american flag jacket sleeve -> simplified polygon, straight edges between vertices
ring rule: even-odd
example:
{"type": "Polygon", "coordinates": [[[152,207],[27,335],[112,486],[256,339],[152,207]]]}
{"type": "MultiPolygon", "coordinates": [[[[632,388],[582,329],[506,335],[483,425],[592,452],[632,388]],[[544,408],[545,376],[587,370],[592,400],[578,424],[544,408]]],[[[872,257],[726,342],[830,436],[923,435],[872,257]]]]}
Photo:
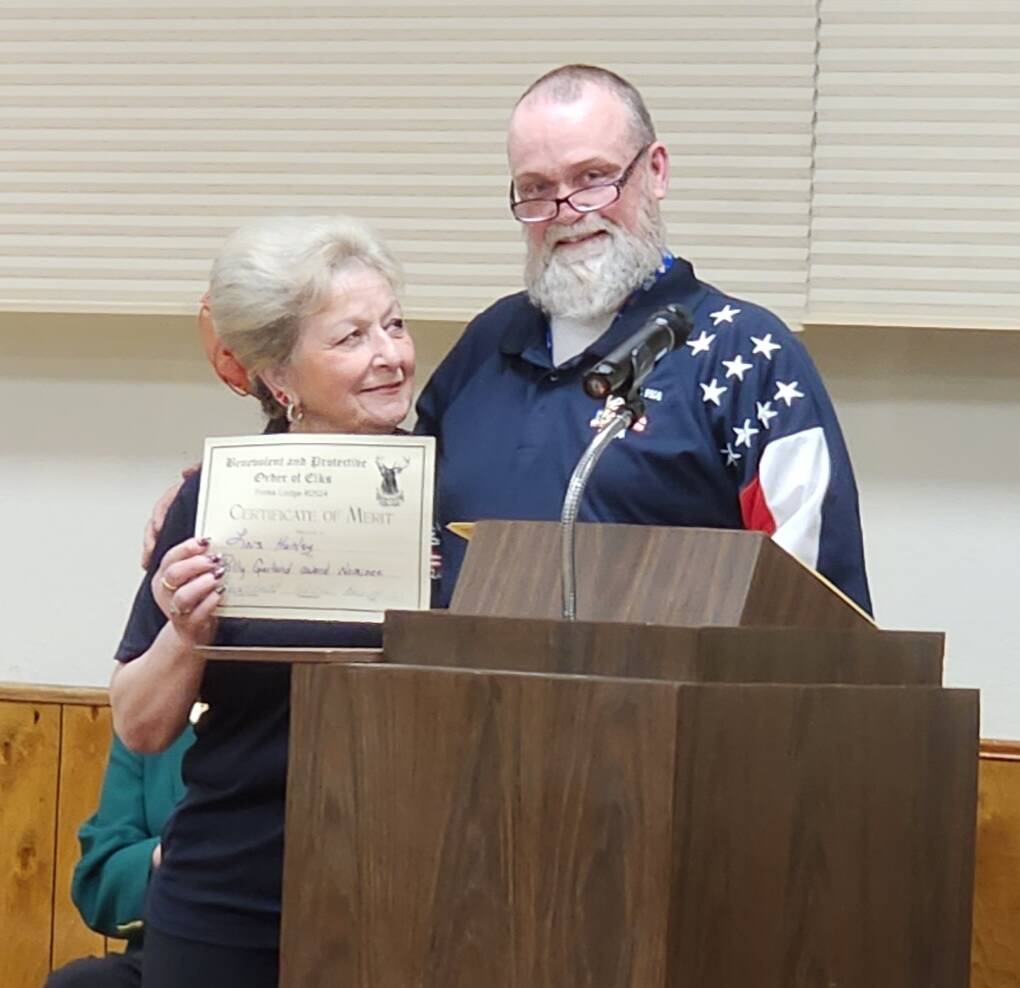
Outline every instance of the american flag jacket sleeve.
{"type": "Polygon", "coordinates": [[[709,315],[720,338],[713,350],[714,361],[705,363],[700,386],[703,406],[710,416],[719,454],[735,485],[744,528],[767,532],[776,542],[807,565],[816,570],[871,613],[871,605],[864,564],[857,490],[845,443],[828,395],[805,348],[778,318],[757,306],[732,300],[709,315]]]}

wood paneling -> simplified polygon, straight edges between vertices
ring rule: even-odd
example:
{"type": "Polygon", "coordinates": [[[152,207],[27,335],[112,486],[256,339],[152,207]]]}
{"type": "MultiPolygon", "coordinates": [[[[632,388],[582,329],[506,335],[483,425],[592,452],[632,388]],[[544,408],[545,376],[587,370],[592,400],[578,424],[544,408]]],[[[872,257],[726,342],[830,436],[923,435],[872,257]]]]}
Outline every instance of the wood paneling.
{"type": "MultiPolygon", "coordinates": [[[[93,708],[106,703],[106,691],[0,684],[0,930],[4,988],[40,988],[52,956],[59,963],[78,952],[97,952],[96,941],[79,935],[70,918],[74,911],[66,892],[69,871],[76,853],[75,828],[92,810],[105,762],[107,713],[93,708]],[[66,703],[62,738],[60,704],[66,703]]],[[[1020,742],[985,741],[980,762],[971,988],[1018,988],[1020,984],[1020,742]]],[[[608,663],[614,653],[621,664],[601,670],[603,674],[637,674],[641,655],[629,647],[626,629],[620,628],[621,640],[590,638],[591,652],[608,663]]],[[[490,661],[527,663],[542,641],[510,634],[491,639],[490,661]]],[[[933,635],[902,642],[923,682],[932,676],[941,647],[933,635]]],[[[479,883],[480,839],[467,828],[464,849],[448,848],[460,879],[479,883]]],[[[471,647],[477,649],[479,630],[470,619],[451,616],[458,626],[447,661],[462,665],[471,647]]],[[[724,758],[717,744],[707,754],[704,799],[720,786],[724,758]]],[[[405,771],[416,778],[417,792],[429,790],[430,768],[425,749],[411,756],[405,771]]],[[[525,739],[532,749],[569,767],[569,752],[548,748],[548,737],[539,733],[525,739]]],[[[816,849],[805,848],[799,866],[825,876],[828,866],[816,849]]],[[[320,765],[346,779],[350,769],[331,752],[320,752],[320,765]]],[[[532,807],[569,805],[569,789],[541,795],[532,807]]],[[[484,908],[475,919],[470,911],[457,913],[465,931],[481,932],[486,921],[484,908]]],[[[555,862],[535,880],[549,886],[565,879],[558,867],[577,867],[555,862]]],[[[347,732],[346,748],[357,741],[339,706],[333,713],[337,733],[347,732]]],[[[405,800],[407,840],[421,821],[417,805],[405,800]]],[[[398,627],[401,654],[414,648],[415,627],[398,627]]],[[[720,738],[728,737],[743,718],[731,710],[719,726],[720,738]]],[[[322,820],[334,820],[339,805],[320,790],[322,820]]],[[[476,689],[474,701],[507,706],[510,700],[476,689]]],[[[474,784],[470,778],[435,780],[449,795],[455,788],[474,784]]],[[[503,802],[493,803],[488,819],[495,822],[511,812],[503,802]]],[[[690,635],[741,636],[742,630],[707,629],[690,635]]],[[[748,812],[756,831],[769,826],[768,820],[757,810],[748,812]]],[[[418,635],[418,646],[427,656],[434,645],[428,631],[418,635]]],[[[726,839],[725,831],[713,830],[707,849],[726,839]]],[[[311,833],[306,838],[308,853],[323,854],[311,833]]],[[[782,631],[774,633],[777,655],[785,650],[782,631]]],[[[605,963],[614,966],[620,957],[606,946],[605,963]]],[[[106,950],[121,951],[125,941],[107,940],[106,950]]],[[[835,789],[819,801],[830,808],[835,805],[835,789]]],[[[563,851],[553,828],[542,835],[563,851]]],[[[453,925],[443,951],[456,948],[453,925]]],[[[757,772],[748,764],[740,772],[751,782],[757,772]]],[[[557,962],[554,948],[543,964],[553,969],[557,962]]],[[[801,914],[805,924],[812,920],[810,902],[801,914]]],[[[480,754],[491,741],[471,740],[480,754]]],[[[344,862],[330,856],[326,868],[342,867],[344,862]]],[[[469,960],[471,937],[460,946],[469,960]]],[[[406,751],[393,749],[393,759],[408,757],[406,751]]],[[[725,869],[717,871],[717,881],[727,881],[725,869]]],[[[610,731],[603,743],[617,746],[610,731]]],[[[426,620],[442,620],[447,615],[428,615],[426,620]]],[[[556,634],[562,634],[563,623],[555,620],[556,634]]],[[[574,633],[584,633],[580,622],[574,633]]]]}
{"type": "Polygon", "coordinates": [[[5,700],[34,703],[108,705],[108,690],[99,688],[69,687],[14,683],[0,683],[0,701],[5,700]]]}
{"type": "Polygon", "coordinates": [[[0,921],[2,925],[3,958],[2,981],[6,988],[39,988],[50,968],[51,914],[53,904],[58,765],[60,734],[60,707],[53,704],[0,701],[0,921]]]}
{"type": "Polygon", "coordinates": [[[974,920],[971,974],[971,988],[1018,988],[1020,984],[1020,745],[1016,742],[983,742],[980,763],[977,842],[976,848],[974,920]]]}
{"type": "Polygon", "coordinates": [[[982,757],[995,758],[1001,760],[1009,760],[1020,761],[1020,741],[1009,740],[985,739],[981,741],[980,752],[982,757]]]}
{"type": "Polygon", "coordinates": [[[106,763],[111,733],[107,690],[24,684],[0,684],[0,923],[4,988],[40,988],[49,969],[81,956],[123,949],[123,941],[107,940],[86,929],[68,894],[71,874],[79,852],[76,836],[79,824],[94,811],[106,763]]]}
{"type": "Polygon", "coordinates": [[[97,807],[111,739],[112,727],[109,707],[99,706],[68,705],[63,708],[59,779],[52,959],[54,969],[81,956],[102,955],[105,951],[105,938],[85,926],[70,897],[71,877],[80,854],[77,832],[80,825],[97,807]]]}

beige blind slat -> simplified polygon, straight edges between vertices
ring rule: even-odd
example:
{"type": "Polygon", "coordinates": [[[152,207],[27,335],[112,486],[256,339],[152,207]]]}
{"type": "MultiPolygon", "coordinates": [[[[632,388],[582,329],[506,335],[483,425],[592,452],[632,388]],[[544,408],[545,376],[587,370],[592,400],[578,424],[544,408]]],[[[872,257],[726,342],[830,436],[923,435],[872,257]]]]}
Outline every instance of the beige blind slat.
{"type": "Polygon", "coordinates": [[[1010,0],[821,0],[817,136],[807,321],[812,323],[957,326],[979,328],[1020,328],[1020,4],[1010,0]]]}
{"type": "Polygon", "coordinates": [[[514,99],[539,73],[565,61],[592,61],[620,71],[641,86],[673,156],[673,190],[665,208],[673,249],[695,260],[701,275],[799,321],[806,297],[816,21],[815,1],[609,4],[579,0],[508,7],[502,2],[261,3],[221,0],[198,6],[80,0],[40,6],[4,5],[0,18],[0,309],[190,313],[203,289],[210,259],[227,231],[251,217],[270,213],[351,212],[375,224],[402,258],[407,278],[406,302],[411,315],[464,319],[492,300],[521,286],[522,237],[506,209],[505,124],[514,99]]]}

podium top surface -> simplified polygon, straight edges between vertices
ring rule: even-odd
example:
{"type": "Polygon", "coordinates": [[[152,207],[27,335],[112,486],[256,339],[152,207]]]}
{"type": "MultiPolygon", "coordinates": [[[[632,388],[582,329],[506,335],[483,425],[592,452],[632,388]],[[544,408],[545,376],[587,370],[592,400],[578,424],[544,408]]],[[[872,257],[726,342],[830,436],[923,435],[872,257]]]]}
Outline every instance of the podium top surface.
{"type": "Polygon", "coordinates": [[[459,615],[441,611],[391,611],[386,614],[383,649],[203,649],[200,653],[210,660],[251,661],[325,665],[383,663],[457,669],[705,683],[770,683],[940,686],[945,636],[939,633],[797,628],[684,628],[654,625],[459,615]]]}
{"type": "MultiPolygon", "coordinates": [[[[849,629],[874,628],[874,622],[849,599],[761,532],[614,524],[579,524],[576,533],[578,619],[683,626],[775,626],[849,629]]],[[[476,523],[451,604],[452,613],[510,617],[557,618],[562,614],[560,525],[553,522],[513,522],[490,520],[476,523]]]]}

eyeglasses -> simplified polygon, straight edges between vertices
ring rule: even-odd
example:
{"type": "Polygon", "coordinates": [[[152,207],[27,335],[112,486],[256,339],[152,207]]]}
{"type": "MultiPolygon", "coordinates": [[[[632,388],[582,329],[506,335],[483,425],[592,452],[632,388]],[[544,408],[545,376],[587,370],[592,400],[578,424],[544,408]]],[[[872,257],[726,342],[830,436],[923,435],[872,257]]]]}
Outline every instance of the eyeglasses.
{"type": "Polygon", "coordinates": [[[514,200],[514,184],[512,180],[509,189],[509,205],[513,216],[522,223],[536,223],[555,219],[559,214],[561,206],[565,203],[578,213],[595,212],[606,208],[618,200],[638,161],[651,145],[646,143],[638,152],[619,177],[613,182],[591,186],[576,190],[568,195],[560,198],[538,198],[514,200]]]}

